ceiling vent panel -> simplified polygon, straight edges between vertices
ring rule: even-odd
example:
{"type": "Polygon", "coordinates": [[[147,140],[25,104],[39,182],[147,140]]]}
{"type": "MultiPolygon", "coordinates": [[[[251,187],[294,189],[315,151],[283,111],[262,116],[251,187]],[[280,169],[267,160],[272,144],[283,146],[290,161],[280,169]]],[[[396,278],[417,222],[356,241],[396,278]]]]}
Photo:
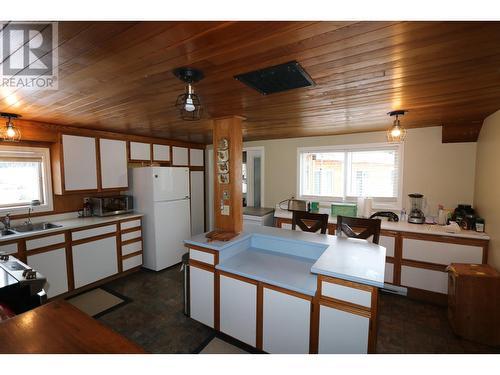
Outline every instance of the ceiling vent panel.
{"type": "Polygon", "coordinates": [[[311,77],[297,61],[292,61],[287,63],[282,64],[262,69],[234,76],[234,78],[238,80],[262,94],[266,95],[274,93],[282,92],[298,88],[314,86],[315,84],[311,77]]]}

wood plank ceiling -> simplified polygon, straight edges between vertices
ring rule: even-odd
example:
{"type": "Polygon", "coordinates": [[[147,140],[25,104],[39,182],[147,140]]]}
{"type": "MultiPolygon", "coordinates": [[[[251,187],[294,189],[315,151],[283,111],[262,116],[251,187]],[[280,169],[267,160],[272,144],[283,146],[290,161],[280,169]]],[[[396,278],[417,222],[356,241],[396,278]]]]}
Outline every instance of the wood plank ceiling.
{"type": "Polygon", "coordinates": [[[245,115],[244,140],[253,140],[348,133],[385,129],[392,123],[386,113],[391,110],[404,108],[411,111],[401,120],[405,127],[420,127],[442,125],[469,128],[477,127],[485,117],[500,108],[500,22],[60,22],[59,27],[59,89],[55,91],[37,91],[0,89],[0,111],[20,114],[28,120],[206,143],[211,141],[211,118],[229,115],[245,115]],[[233,79],[234,75],[290,61],[298,60],[316,83],[315,87],[264,96],[233,79]],[[183,92],[185,85],[172,75],[173,68],[187,65],[203,70],[205,78],[195,86],[202,99],[205,110],[203,120],[194,122],[180,120],[174,105],[177,96],[183,92]]]}

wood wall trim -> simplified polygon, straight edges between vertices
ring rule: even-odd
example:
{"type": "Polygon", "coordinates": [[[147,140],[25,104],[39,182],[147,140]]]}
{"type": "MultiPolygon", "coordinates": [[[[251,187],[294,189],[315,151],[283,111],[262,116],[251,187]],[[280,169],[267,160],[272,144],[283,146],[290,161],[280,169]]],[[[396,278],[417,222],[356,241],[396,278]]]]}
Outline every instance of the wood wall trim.
{"type": "Polygon", "coordinates": [[[122,255],[120,259],[120,264],[121,262],[121,261],[130,258],[132,258],[139,255],[143,255],[143,251],[141,250],[139,251],[125,255],[122,255]]]}
{"type": "Polygon", "coordinates": [[[189,263],[190,267],[194,267],[202,269],[207,271],[214,272],[216,271],[215,267],[211,265],[195,260],[191,259],[189,259],[189,263]]]}
{"type": "Polygon", "coordinates": [[[227,272],[225,271],[219,270],[218,269],[220,276],[224,276],[226,277],[235,279],[241,281],[251,284],[252,284],[257,286],[259,283],[258,281],[242,276],[227,272]]]}
{"type": "Polygon", "coordinates": [[[108,233],[96,236],[86,238],[74,241],[71,242],[71,245],[74,246],[80,245],[86,243],[100,240],[105,238],[118,236],[116,235],[119,233],[115,232],[110,232],[112,233],[108,233]]]}
{"type": "Polygon", "coordinates": [[[267,283],[261,283],[262,287],[268,289],[272,290],[289,295],[295,297],[307,300],[307,301],[312,302],[313,298],[314,297],[305,294],[294,291],[277,286],[272,285],[267,283]]]}

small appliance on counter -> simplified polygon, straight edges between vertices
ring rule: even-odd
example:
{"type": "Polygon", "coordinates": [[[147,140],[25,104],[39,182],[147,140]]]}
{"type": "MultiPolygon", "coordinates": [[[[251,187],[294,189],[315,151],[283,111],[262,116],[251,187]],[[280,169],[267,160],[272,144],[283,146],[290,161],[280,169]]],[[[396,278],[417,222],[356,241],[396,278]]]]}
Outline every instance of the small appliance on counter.
{"type": "Polygon", "coordinates": [[[411,210],[409,214],[408,215],[408,222],[410,223],[417,224],[421,224],[425,223],[425,216],[422,210],[423,202],[423,195],[419,193],[414,193],[407,195],[410,197],[411,205],[411,210]]]}
{"type": "MultiPolygon", "coordinates": [[[[37,307],[46,302],[47,298],[44,288],[46,282],[46,278],[38,272],[11,255],[0,253],[0,308],[8,318],[22,313],[37,307]]],[[[2,315],[0,313],[0,321],[2,315]]]]}
{"type": "Polygon", "coordinates": [[[293,195],[291,198],[287,199],[284,200],[279,203],[279,208],[284,210],[293,211],[308,211],[308,206],[307,201],[303,200],[294,199],[293,195]],[[283,206],[286,202],[287,206],[287,208],[283,207],[283,206]]]}
{"type": "Polygon", "coordinates": [[[478,218],[483,225],[480,225],[480,230],[484,231],[484,220],[481,222],[482,219],[476,216],[475,212],[471,205],[465,204],[459,204],[455,209],[452,215],[451,220],[455,221],[462,229],[467,230],[476,230],[476,225],[478,218]]]}
{"type": "Polygon", "coordinates": [[[92,214],[95,216],[107,216],[118,215],[133,212],[133,197],[128,195],[119,195],[115,196],[91,197],[90,199],[90,203],[92,207],[92,214]]]}
{"type": "Polygon", "coordinates": [[[400,220],[399,219],[398,215],[391,211],[379,211],[377,212],[376,212],[369,217],[369,219],[380,218],[387,218],[387,221],[393,222],[397,222],[400,220]]]}

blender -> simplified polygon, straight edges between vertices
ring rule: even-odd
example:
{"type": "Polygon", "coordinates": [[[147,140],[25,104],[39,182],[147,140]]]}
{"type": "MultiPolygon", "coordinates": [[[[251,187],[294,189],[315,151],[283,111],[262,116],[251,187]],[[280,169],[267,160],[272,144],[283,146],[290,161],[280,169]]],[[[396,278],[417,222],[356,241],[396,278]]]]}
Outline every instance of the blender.
{"type": "Polygon", "coordinates": [[[410,223],[419,224],[423,224],[425,221],[425,217],[423,211],[422,212],[423,195],[419,193],[413,193],[408,195],[410,197],[411,205],[411,210],[408,216],[408,222],[410,223]]]}

